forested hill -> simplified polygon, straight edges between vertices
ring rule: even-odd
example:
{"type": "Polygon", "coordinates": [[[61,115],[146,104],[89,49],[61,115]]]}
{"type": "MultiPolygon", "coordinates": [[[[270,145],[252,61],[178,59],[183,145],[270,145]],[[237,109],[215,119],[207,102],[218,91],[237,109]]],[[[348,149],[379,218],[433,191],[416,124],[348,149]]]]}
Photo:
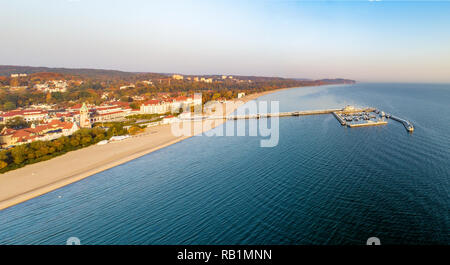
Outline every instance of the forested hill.
{"type": "MultiPolygon", "coordinates": [[[[116,70],[97,69],[79,68],[58,68],[44,67],[22,66],[0,65],[0,76],[8,77],[12,74],[16,74],[20,73],[24,74],[43,73],[56,73],[78,77],[92,79],[101,81],[104,80],[119,79],[131,81],[142,78],[157,79],[166,78],[173,73],[161,73],[139,72],[128,72],[116,70]]],[[[234,76],[243,80],[249,80],[263,82],[279,80],[314,81],[319,81],[323,83],[354,83],[354,80],[338,78],[334,79],[325,79],[315,80],[303,78],[296,78],[288,79],[290,78],[273,77],[251,76],[234,76]]],[[[209,77],[221,77],[220,73],[215,75],[196,75],[194,76],[209,77]]]]}
{"type": "Polygon", "coordinates": [[[127,72],[115,70],[96,69],[60,68],[39,67],[25,66],[18,66],[4,65],[0,65],[0,76],[10,76],[11,74],[22,73],[28,74],[37,73],[47,72],[58,73],[66,75],[80,76],[80,77],[100,79],[112,79],[117,78],[124,79],[135,75],[138,73],[127,72]]]}

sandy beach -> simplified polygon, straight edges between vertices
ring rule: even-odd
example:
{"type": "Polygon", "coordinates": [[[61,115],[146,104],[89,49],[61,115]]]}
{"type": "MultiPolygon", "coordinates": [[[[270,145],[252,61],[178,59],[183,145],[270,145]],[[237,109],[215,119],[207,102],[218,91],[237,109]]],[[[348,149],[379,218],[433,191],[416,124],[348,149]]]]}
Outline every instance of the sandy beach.
{"type": "MultiPolygon", "coordinates": [[[[93,145],[85,148],[70,152],[52,159],[23,167],[0,175],[0,210],[4,209],[59,188],[83,179],[87,177],[132,160],[144,155],[168,146],[183,140],[192,136],[174,136],[171,131],[171,125],[167,124],[146,128],[145,132],[122,141],[110,143],[103,145],[93,145]]],[[[264,95],[285,89],[279,89],[277,90],[267,91],[248,95],[238,100],[241,102],[233,102],[227,106],[226,114],[228,115],[244,103],[264,95]]],[[[222,124],[226,120],[216,120],[212,127],[222,124]]],[[[202,123],[198,121],[192,123],[202,123]]]]}

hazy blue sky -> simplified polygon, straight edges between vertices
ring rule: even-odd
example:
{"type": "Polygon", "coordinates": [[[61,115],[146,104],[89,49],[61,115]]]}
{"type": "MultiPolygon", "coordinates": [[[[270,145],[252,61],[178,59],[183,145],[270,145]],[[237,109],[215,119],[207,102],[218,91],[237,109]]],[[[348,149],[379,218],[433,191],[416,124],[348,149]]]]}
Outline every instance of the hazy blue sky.
{"type": "Polygon", "coordinates": [[[317,78],[343,77],[366,81],[450,82],[450,1],[229,1],[181,1],[43,0],[0,0],[0,64],[117,69],[129,71],[174,72],[188,74],[232,74],[317,78]]]}

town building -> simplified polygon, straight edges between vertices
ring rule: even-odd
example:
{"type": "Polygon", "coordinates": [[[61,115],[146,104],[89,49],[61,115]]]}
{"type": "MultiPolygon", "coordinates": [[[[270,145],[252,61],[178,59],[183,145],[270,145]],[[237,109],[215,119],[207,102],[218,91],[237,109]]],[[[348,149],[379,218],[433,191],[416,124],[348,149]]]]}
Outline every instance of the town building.
{"type": "Polygon", "coordinates": [[[181,75],[175,74],[171,76],[173,77],[172,78],[176,80],[182,80],[185,78],[181,75]]]}
{"type": "Polygon", "coordinates": [[[55,113],[55,117],[60,119],[66,122],[76,122],[77,120],[77,118],[74,112],[71,112],[65,111],[63,112],[59,112],[55,113]]]}
{"type": "Polygon", "coordinates": [[[200,94],[196,94],[191,96],[185,97],[187,96],[181,96],[173,98],[167,98],[163,100],[158,100],[154,99],[143,103],[140,108],[140,112],[143,114],[161,114],[169,112],[177,112],[181,109],[187,109],[193,106],[197,106],[202,104],[202,98],[200,94]]]}
{"type": "Polygon", "coordinates": [[[162,121],[162,124],[168,124],[176,122],[180,121],[179,120],[178,118],[172,115],[167,115],[169,116],[164,117],[162,121]]]}
{"type": "Polygon", "coordinates": [[[72,134],[79,129],[76,123],[64,122],[57,119],[41,124],[37,125],[33,125],[29,128],[20,129],[16,130],[11,128],[4,127],[0,133],[0,143],[2,148],[4,148],[27,143],[40,140],[43,141],[47,141],[56,139],[62,136],[68,136],[72,134]]]}
{"type": "Polygon", "coordinates": [[[213,78],[207,78],[201,77],[200,80],[200,82],[211,83],[213,82],[213,78]]]}
{"type": "Polygon", "coordinates": [[[66,92],[68,87],[68,83],[66,81],[62,80],[51,80],[47,82],[46,82],[43,84],[38,84],[34,85],[34,88],[40,91],[45,92],[53,93],[56,92],[66,92]]]}
{"type": "Polygon", "coordinates": [[[120,90],[132,88],[135,88],[135,85],[134,84],[130,84],[128,85],[120,86],[119,88],[120,90]]]}
{"type": "Polygon", "coordinates": [[[143,103],[140,107],[140,112],[143,114],[162,114],[171,111],[171,102],[162,100],[157,100],[153,99],[155,100],[149,100],[143,103]]]}
{"type": "Polygon", "coordinates": [[[128,115],[132,114],[132,109],[128,106],[130,105],[126,104],[126,107],[122,106],[119,104],[113,104],[111,105],[105,105],[97,107],[94,108],[93,112],[90,116],[90,122],[92,123],[101,122],[105,122],[120,121],[124,119],[128,115]]]}
{"type": "Polygon", "coordinates": [[[21,74],[11,74],[10,77],[12,78],[23,77],[27,77],[27,74],[23,73],[19,73],[21,74]]]}
{"type": "Polygon", "coordinates": [[[135,95],[131,97],[134,101],[141,101],[145,100],[145,97],[143,96],[135,95]]]}
{"type": "Polygon", "coordinates": [[[143,81],[142,82],[142,83],[147,85],[151,85],[154,83],[150,80],[145,80],[143,81]]]}
{"type": "Polygon", "coordinates": [[[24,91],[29,88],[27,87],[29,86],[10,86],[9,89],[11,91],[16,91],[14,92],[20,91],[24,91]]]}
{"type": "Polygon", "coordinates": [[[80,110],[80,117],[79,121],[81,129],[82,128],[91,128],[91,126],[89,110],[84,102],[80,110]]]}
{"type": "Polygon", "coordinates": [[[34,109],[29,109],[25,110],[14,110],[0,114],[0,124],[5,124],[9,121],[15,118],[19,117],[23,118],[26,122],[35,122],[43,120],[47,117],[48,113],[46,110],[34,109]]]}

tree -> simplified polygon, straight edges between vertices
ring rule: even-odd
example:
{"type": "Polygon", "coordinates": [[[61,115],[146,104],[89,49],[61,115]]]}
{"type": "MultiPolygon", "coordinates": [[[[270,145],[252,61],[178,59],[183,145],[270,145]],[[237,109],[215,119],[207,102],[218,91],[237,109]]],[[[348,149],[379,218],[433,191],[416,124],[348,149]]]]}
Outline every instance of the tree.
{"type": "Polygon", "coordinates": [[[86,135],[88,136],[84,136],[81,141],[82,145],[85,146],[89,144],[91,142],[92,138],[90,135],[86,135]]]}
{"type": "Polygon", "coordinates": [[[123,135],[127,133],[127,130],[122,127],[124,126],[120,123],[113,123],[112,126],[110,126],[108,131],[107,132],[108,137],[120,135],[123,135]]]}
{"type": "Polygon", "coordinates": [[[31,160],[35,158],[35,153],[30,152],[29,154],[28,152],[27,159],[30,160],[31,160]]]}
{"type": "Polygon", "coordinates": [[[91,134],[95,137],[99,136],[100,135],[104,136],[105,130],[101,128],[96,127],[98,128],[94,128],[91,130],[91,134]]]}
{"type": "Polygon", "coordinates": [[[64,145],[63,141],[62,141],[59,139],[58,139],[52,142],[53,149],[54,147],[57,151],[61,151],[64,147],[64,145]]]}
{"type": "Polygon", "coordinates": [[[10,101],[8,101],[3,104],[3,108],[5,111],[12,110],[16,108],[16,104],[10,101]]]}
{"type": "Polygon", "coordinates": [[[27,154],[29,150],[28,149],[25,145],[21,145],[14,147],[11,151],[11,153],[13,160],[15,164],[20,164],[24,161],[25,161],[27,154]]]}
{"type": "Polygon", "coordinates": [[[122,96],[120,99],[120,101],[125,102],[132,102],[133,100],[131,97],[127,96],[122,96]]]}
{"type": "Polygon", "coordinates": [[[97,142],[104,140],[105,138],[104,134],[99,134],[95,136],[94,141],[97,142]]]}
{"type": "Polygon", "coordinates": [[[7,150],[3,150],[1,151],[0,152],[0,160],[7,160],[8,158],[8,152],[7,150]]]}
{"type": "Polygon", "coordinates": [[[0,151],[0,169],[6,168],[5,167],[9,164],[5,161],[7,161],[9,157],[8,155],[8,151],[6,150],[2,150],[4,151],[0,151]]]}
{"type": "Polygon", "coordinates": [[[140,109],[140,105],[135,102],[134,102],[129,105],[132,109],[140,109]]]}
{"type": "Polygon", "coordinates": [[[18,78],[11,78],[10,82],[10,86],[13,87],[15,87],[19,85],[19,81],[18,78]]]}
{"type": "Polygon", "coordinates": [[[12,119],[7,121],[6,126],[9,128],[20,129],[29,127],[29,123],[25,121],[22,117],[16,117],[12,119]]]}
{"type": "Polygon", "coordinates": [[[214,93],[213,98],[212,96],[212,100],[216,100],[216,99],[220,98],[221,94],[219,93],[214,93]]]}
{"type": "Polygon", "coordinates": [[[137,134],[143,131],[143,129],[142,129],[138,126],[133,126],[127,131],[131,134],[133,134],[131,135],[137,134]]]}
{"type": "Polygon", "coordinates": [[[73,137],[70,141],[70,143],[73,147],[77,147],[79,144],[79,143],[78,139],[74,138],[73,137]]]}
{"type": "Polygon", "coordinates": [[[47,93],[46,98],[46,103],[51,103],[52,101],[52,97],[51,93],[47,93]]]}

